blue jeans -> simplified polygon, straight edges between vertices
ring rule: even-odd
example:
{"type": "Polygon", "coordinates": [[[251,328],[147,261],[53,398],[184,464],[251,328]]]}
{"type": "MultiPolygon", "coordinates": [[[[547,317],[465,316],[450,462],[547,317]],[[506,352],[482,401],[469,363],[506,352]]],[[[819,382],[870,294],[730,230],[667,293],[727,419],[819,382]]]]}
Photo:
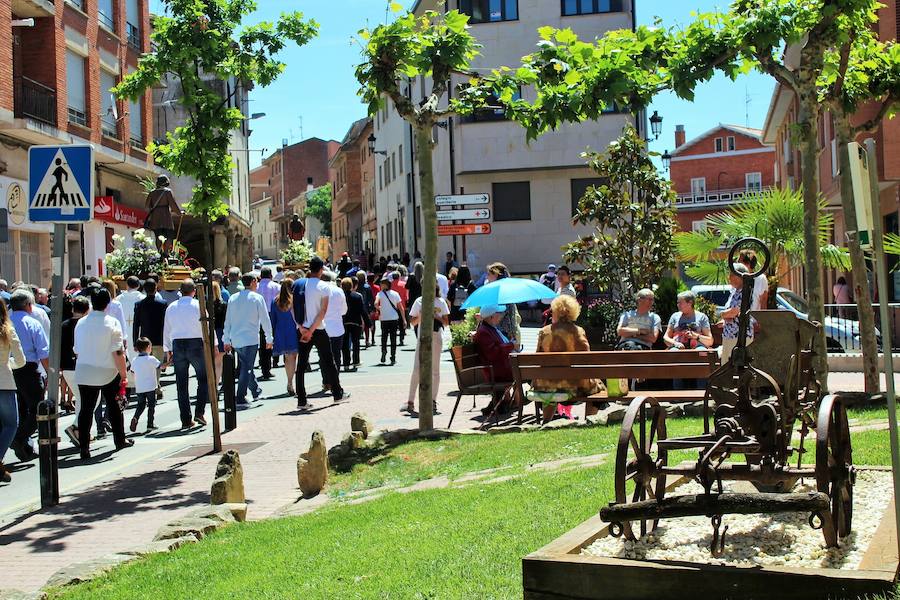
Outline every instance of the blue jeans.
{"type": "Polygon", "coordinates": [[[18,426],[18,410],[16,394],[14,390],[0,390],[0,462],[2,462],[5,454],[15,436],[18,426]]]}
{"type": "Polygon", "coordinates": [[[253,370],[257,353],[259,349],[259,345],[251,345],[238,348],[233,348],[238,358],[238,383],[236,395],[236,403],[241,404],[246,403],[246,395],[249,388],[254,398],[258,397],[262,392],[261,388],[257,381],[253,370]]]}
{"type": "Polygon", "coordinates": [[[208,393],[207,378],[202,339],[197,338],[177,339],[173,341],[173,353],[176,381],[177,397],[181,420],[184,425],[192,420],[190,408],[189,381],[189,366],[193,367],[197,380],[197,390],[195,411],[194,415],[204,416],[208,393]]]}

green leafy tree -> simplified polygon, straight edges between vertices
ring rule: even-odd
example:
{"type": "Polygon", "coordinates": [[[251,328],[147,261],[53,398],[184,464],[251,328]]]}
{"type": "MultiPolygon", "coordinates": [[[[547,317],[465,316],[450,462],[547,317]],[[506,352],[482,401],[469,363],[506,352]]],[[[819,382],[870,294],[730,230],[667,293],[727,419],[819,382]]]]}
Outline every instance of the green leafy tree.
{"type": "Polygon", "coordinates": [[[332,212],[332,203],[333,197],[331,184],[330,183],[313,190],[308,193],[306,197],[306,215],[310,216],[318,220],[322,225],[322,236],[331,236],[332,212]]]}
{"type": "MultiPolygon", "coordinates": [[[[859,243],[848,144],[856,140],[859,135],[874,132],[885,118],[894,114],[900,95],[900,46],[892,42],[886,44],[878,40],[873,29],[876,16],[873,10],[858,19],[848,22],[838,48],[828,54],[825,66],[818,81],[821,102],[830,110],[834,125],[840,164],[840,190],[846,232],[851,232],[847,239],[852,272],[860,275],[853,278],[855,299],[857,306],[866,390],[873,394],[880,389],[874,307],[868,285],[866,257],[859,243]],[[854,117],[863,105],[876,101],[871,118],[860,123],[854,122],[854,117]]],[[[874,170],[878,165],[869,165],[874,170]]]]}
{"type": "Polygon", "coordinates": [[[227,199],[231,192],[232,160],[228,151],[231,132],[240,127],[245,117],[238,108],[230,107],[231,98],[216,88],[215,82],[233,79],[245,85],[267,86],[278,77],[286,65],[274,57],[290,41],[302,46],[316,35],[318,26],[314,21],[305,21],[301,13],[282,14],[277,23],[266,22],[242,27],[241,22],[255,12],[256,4],[253,0],[164,0],[164,13],[154,17],[151,36],[154,50],[140,58],[137,69],[123,79],[113,92],[120,98],[137,99],[159,82],[167,79],[179,82],[182,92],[177,101],[187,115],[185,124],[168,133],[165,143],[151,143],[148,148],[157,164],[177,175],[189,176],[198,181],[184,210],[204,221],[207,230],[204,236],[206,255],[212,261],[209,224],[228,215],[227,199]]]}
{"type": "MultiPolygon", "coordinates": [[[[418,174],[422,208],[423,227],[425,236],[424,261],[426,267],[422,290],[422,307],[430,307],[434,304],[437,263],[437,224],[436,205],[430,200],[435,196],[432,157],[434,146],[432,132],[435,125],[453,115],[455,110],[445,102],[452,74],[468,72],[471,60],[477,55],[479,46],[468,31],[468,16],[453,10],[448,12],[426,11],[421,17],[411,13],[403,14],[392,22],[358,32],[363,41],[363,62],[356,68],[356,76],[361,86],[359,93],[367,104],[370,115],[374,115],[389,99],[402,118],[412,125],[414,140],[414,153],[419,169],[418,174]],[[413,102],[405,93],[405,86],[415,77],[427,77],[432,82],[423,102],[413,102]]],[[[419,427],[423,430],[433,429],[432,384],[432,356],[428,350],[420,354],[419,427]]],[[[422,348],[431,348],[432,327],[420,327],[419,343],[422,348]]],[[[401,9],[398,3],[391,3],[395,13],[401,9]]],[[[479,106],[476,98],[470,105],[479,106]]]]}
{"type": "MultiPolygon", "coordinates": [[[[735,0],[728,11],[697,15],[693,22],[682,28],[639,27],[634,31],[613,31],[592,43],[581,42],[570,30],[540,29],[542,41],[537,52],[524,58],[521,68],[496,70],[492,76],[475,80],[460,101],[489,94],[508,99],[522,84],[535,90],[533,101],[518,100],[511,103],[508,114],[526,127],[530,139],[565,122],[596,118],[604,107],[616,104],[622,108],[639,109],[645,107],[656,92],[672,88],[680,97],[691,100],[696,87],[720,71],[733,79],[752,68],[770,75],[796,95],[799,107],[792,133],[801,154],[804,215],[808,226],[804,230],[804,268],[811,319],[821,321],[825,317],[821,258],[816,237],[819,229],[818,164],[818,123],[820,111],[820,76],[834,65],[857,60],[859,54],[841,51],[850,34],[871,21],[878,5],[876,0],[735,0]]],[[[823,385],[827,390],[827,362],[824,336],[816,337],[814,367],[823,385]]],[[[884,92],[874,86],[872,95],[884,92]]]]}
{"type": "Polygon", "coordinates": [[[668,181],[661,176],[646,152],[646,143],[630,125],[621,137],[611,143],[604,153],[585,153],[589,166],[604,183],[589,188],[579,202],[573,222],[594,227],[592,233],[564,247],[566,261],[582,263],[587,275],[603,290],[611,292],[616,298],[629,298],[638,290],[656,283],[666,271],[674,266],[675,251],[673,233],[677,227],[674,206],[675,195],[668,181]]]}
{"type": "MultiPolygon", "coordinates": [[[[805,249],[804,230],[806,226],[803,202],[800,192],[786,189],[770,189],[751,196],[721,212],[706,216],[707,228],[701,231],[676,233],[675,238],[679,260],[688,263],[686,274],[705,283],[718,284],[727,282],[729,270],[724,249],[729,248],[741,238],[751,236],[761,239],[773,254],[767,273],[770,283],[770,289],[777,288],[779,281],[792,269],[802,265],[805,249]]],[[[826,202],[820,198],[820,215],[816,237],[818,250],[829,267],[846,268],[850,265],[846,250],[830,244],[833,227],[833,215],[825,211],[826,202]]],[[[774,294],[769,294],[769,306],[774,308],[774,294]]]]}

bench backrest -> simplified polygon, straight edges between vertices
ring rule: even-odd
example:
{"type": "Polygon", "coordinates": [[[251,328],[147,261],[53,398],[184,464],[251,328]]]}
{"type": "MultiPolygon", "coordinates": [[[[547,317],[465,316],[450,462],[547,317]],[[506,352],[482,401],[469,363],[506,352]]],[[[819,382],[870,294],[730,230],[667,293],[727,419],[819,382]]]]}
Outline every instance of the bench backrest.
{"type": "Polygon", "coordinates": [[[666,351],[648,350],[644,351],[608,351],[512,354],[511,359],[515,381],[519,383],[537,378],[550,380],[581,379],[639,378],[644,379],[707,378],[719,365],[718,354],[713,350],[692,350],[666,351]]]}
{"type": "Polygon", "coordinates": [[[475,344],[467,344],[462,346],[452,347],[451,352],[458,385],[460,391],[465,394],[467,389],[485,382],[485,378],[481,366],[481,361],[476,348],[475,344]]]}

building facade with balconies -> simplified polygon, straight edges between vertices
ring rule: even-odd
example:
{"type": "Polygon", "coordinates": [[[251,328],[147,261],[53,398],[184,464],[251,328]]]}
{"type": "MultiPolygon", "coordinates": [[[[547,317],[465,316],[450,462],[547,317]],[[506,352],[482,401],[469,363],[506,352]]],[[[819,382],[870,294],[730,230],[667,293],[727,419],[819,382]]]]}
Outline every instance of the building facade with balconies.
{"type": "Polygon", "coordinates": [[[365,118],[353,123],[344,138],[339,149],[329,163],[332,174],[332,189],[333,193],[332,210],[332,249],[336,259],[345,251],[355,258],[363,253],[363,204],[374,179],[373,175],[366,169],[374,166],[369,148],[367,139],[372,130],[371,119],[365,118]]]}
{"type": "Polygon", "coordinates": [[[678,224],[681,231],[694,231],[706,229],[706,216],[728,209],[729,205],[738,202],[748,195],[773,186],[775,181],[775,158],[774,149],[763,144],[760,130],[735,125],[720,124],[688,141],[683,125],[677,125],[675,131],[675,150],[671,153],[670,174],[673,188],[677,194],[676,203],[678,224]]]}
{"type": "MultiPolygon", "coordinates": [[[[147,194],[139,181],[158,173],[145,149],[151,133],[150,93],[134,102],[117,100],[108,91],[137,66],[138,57],[149,49],[149,0],[0,0],[0,142],[0,208],[11,208],[10,203],[28,190],[27,151],[31,145],[91,144],[95,151],[94,189],[97,205],[112,210],[110,220],[97,219],[83,226],[67,227],[67,258],[63,275],[103,275],[105,253],[112,248],[112,235],[118,233],[126,238],[143,223],[134,223],[147,194]],[[33,26],[13,26],[13,21],[33,19],[33,26]],[[128,213],[131,217],[117,220],[114,216],[128,213]]],[[[10,242],[0,243],[0,273],[7,280],[20,279],[47,286],[51,276],[51,232],[48,226],[10,220],[10,242]]]]}
{"type": "MultiPolygon", "coordinates": [[[[563,126],[528,144],[523,127],[507,120],[502,110],[485,110],[468,119],[452,118],[435,129],[434,170],[435,194],[490,193],[491,234],[439,238],[439,257],[451,250],[478,275],[489,262],[502,261],[514,272],[544,272],[548,263],[559,263],[562,246],[589,232],[590,228],[572,225],[573,208],[587,187],[597,182],[580,154],[588,148],[601,151],[631,123],[644,133],[644,117],[611,110],[596,121],[563,126]]],[[[476,71],[521,64],[521,57],[534,51],[539,40],[537,29],[545,25],[571,29],[583,39],[592,40],[611,30],[633,27],[633,3],[629,0],[553,2],[544,0],[450,0],[441,6],[434,0],[418,0],[413,11],[457,9],[470,15],[470,32],[483,47],[471,66],[476,71]]],[[[418,165],[413,161],[412,130],[389,103],[374,119],[376,150],[387,153],[375,157],[378,235],[376,256],[424,250],[421,217],[421,203],[435,200],[422,197],[418,186],[418,165]]],[[[426,77],[406,83],[404,92],[417,103],[431,88],[426,77]]],[[[466,81],[464,76],[453,76],[451,88],[466,81]]],[[[522,93],[527,100],[534,91],[525,88],[522,93]]]]}

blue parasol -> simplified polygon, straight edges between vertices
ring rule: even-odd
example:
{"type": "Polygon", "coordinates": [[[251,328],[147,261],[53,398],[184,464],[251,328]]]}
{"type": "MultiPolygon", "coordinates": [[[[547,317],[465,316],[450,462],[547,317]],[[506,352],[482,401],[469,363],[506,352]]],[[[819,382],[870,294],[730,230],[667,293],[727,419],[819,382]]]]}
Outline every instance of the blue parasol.
{"type": "Polygon", "coordinates": [[[556,293],[544,285],[534,280],[521,278],[504,278],[485,285],[473,292],[462,305],[462,309],[491,305],[503,305],[538,300],[551,299],[556,297],[556,293]]]}

